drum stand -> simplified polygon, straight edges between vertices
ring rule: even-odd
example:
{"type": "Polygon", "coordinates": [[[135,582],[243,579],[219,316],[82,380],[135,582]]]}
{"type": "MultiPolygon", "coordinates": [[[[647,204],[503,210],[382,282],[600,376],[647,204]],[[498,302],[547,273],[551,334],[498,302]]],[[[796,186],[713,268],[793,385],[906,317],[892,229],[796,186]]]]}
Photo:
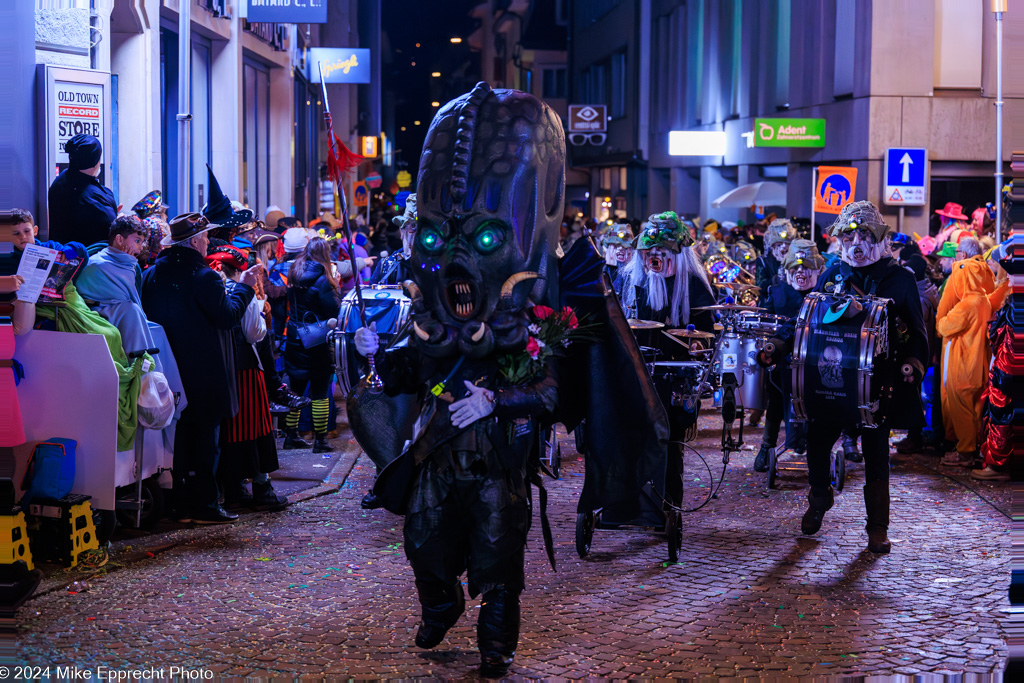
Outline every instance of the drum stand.
{"type": "Polygon", "coordinates": [[[737,385],[734,377],[725,374],[722,385],[722,414],[723,422],[721,443],[723,452],[723,464],[728,464],[731,452],[740,450],[743,444],[744,408],[736,402],[735,392],[737,385]],[[733,439],[732,428],[732,422],[739,417],[739,426],[737,438],[733,439]]]}

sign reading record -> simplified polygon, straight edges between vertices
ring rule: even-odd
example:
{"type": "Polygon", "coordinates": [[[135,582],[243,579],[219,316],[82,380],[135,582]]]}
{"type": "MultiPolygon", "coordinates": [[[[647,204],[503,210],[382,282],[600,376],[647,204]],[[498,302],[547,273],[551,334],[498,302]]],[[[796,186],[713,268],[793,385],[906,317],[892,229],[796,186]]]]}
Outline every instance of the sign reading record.
{"type": "Polygon", "coordinates": [[[759,118],[754,120],[754,147],[825,147],[825,119],[817,118],[759,118]]]}

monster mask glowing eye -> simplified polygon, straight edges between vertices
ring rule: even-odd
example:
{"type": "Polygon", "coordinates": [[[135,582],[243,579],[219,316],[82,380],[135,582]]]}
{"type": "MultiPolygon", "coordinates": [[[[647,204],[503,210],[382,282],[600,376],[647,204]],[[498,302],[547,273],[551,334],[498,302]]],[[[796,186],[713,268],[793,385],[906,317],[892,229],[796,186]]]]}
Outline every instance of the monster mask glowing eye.
{"type": "Polygon", "coordinates": [[[417,233],[417,241],[422,249],[429,254],[435,254],[439,252],[443,249],[444,243],[443,237],[437,229],[431,226],[421,226],[417,233]]]}
{"type": "Polygon", "coordinates": [[[489,221],[481,226],[476,232],[474,236],[474,245],[477,251],[482,254],[489,254],[494,252],[500,248],[504,241],[504,231],[500,225],[492,221],[489,221]]]}

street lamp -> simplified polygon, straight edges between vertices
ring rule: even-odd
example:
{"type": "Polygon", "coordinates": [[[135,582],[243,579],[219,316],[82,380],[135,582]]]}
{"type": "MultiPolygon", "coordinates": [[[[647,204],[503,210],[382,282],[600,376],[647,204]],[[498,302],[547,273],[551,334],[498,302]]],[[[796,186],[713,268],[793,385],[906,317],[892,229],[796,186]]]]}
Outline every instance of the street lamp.
{"type": "Polygon", "coordinates": [[[996,237],[997,241],[1001,241],[1003,173],[1002,144],[1003,105],[1002,88],[1002,55],[1003,33],[1003,15],[1008,9],[1008,0],[992,0],[991,9],[995,16],[996,26],[996,83],[997,89],[995,105],[997,109],[996,132],[996,166],[995,179],[996,237]]]}
{"type": "Polygon", "coordinates": [[[462,38],[457,36],[455,36],[450,38],[450,42],[453,44],[458,44],[462,42],[462,38]]]}
{"type": "Polygon", "coordinates": [[[435,78],[439,78],[441,75],[441,73],[436,71],[431,73],[431,76],[435,78]]]}

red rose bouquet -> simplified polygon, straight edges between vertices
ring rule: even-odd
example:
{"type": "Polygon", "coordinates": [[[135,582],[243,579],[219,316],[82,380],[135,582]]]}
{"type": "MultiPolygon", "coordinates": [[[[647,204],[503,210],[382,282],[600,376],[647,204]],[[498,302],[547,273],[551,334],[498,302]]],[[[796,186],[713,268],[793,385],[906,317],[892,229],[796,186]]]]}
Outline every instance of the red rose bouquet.
{"type": "Polygon", "coordinates": [[[502,378],[510,385],[519,385],[527,383],[539,374],[550,357],[563,353],[574,341],[589,341],[595,338],[588,325],[581,325],[576,313],[568,306],[557,312],[550,307],[537,305],[528,311],[531,323],[528,327],[530,335],[524,350],[516,355],[506,355],[499,362],[502,378]]]}

